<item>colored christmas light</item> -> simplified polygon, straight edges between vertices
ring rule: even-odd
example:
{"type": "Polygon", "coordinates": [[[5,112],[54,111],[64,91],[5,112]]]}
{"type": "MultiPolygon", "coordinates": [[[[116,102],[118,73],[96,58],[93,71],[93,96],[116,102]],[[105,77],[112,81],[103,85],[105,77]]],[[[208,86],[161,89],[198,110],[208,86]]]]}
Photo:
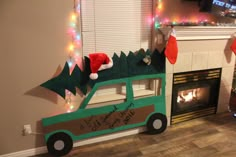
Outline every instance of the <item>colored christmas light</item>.
{"type": "Polygon", "coordinates": [[[76,23],[72,22],[70,23],[70,27],[75,28],[76,27],[76,23]]]}
{"type": "Polygon", "coordinates": [[[73,66],[73,62],[74,61],[71,60],[67,61],[70,68],[73,66]]]}
{"type": "Polygon", "coordinates": [[[74,108],[73,104],[72,106],[71,104],[70,109],[73,110],[74,108]]]}
{"type": "Polygon", "coordinates": [[[76,40],[81,40],[81,38],[80,34],[77,34],[76,36],[76,40]]]}
{"type": "Polygon", "coordinates": [[[72,42],[69,46],[69,51],[74,51],[74,44],[72,42]]]}
{"type": "Polygon", "coordinates": [[[79,0],[75,9],[78,15],[79,13],[80,15],[81,6],[79,0]]]}
{"type": "Polygon", "coordinates": [[[76,36],[76,30],[73,28],[69,28],[67,32],[68,32],[69,36],[74,37],[76,36]]]}
{"type": "Polygon", "coordinates": [[[155,15],[154,28],[157,29],[158,29],[163,26],[167,26],[171,25],[178,26],[192,26],[209,25],[216,25],[216,23],[212,21],[208,21],[210,20],[204,17],[193,17],[186,19],[186,17],[175,17],[171,19],[170,19],[163,17],[162,13],[164,9],[168,9],[164,7],[164,3],[163,0],[156,0],[155,15]]]}
{"type": "Polygon", "coordinates": [[[77,17],[76,13],[72,13],[71,17],[71,21],[76,22],[77,18],[77,17]]]}
{"type": "MultiPolygon", "coordinates": [[[[74,0],[73,12],[71,14],[69,18],[69,21],[67,33],[71,39],[67,49],[69,58],[67,61],[68,64],[70,69],[70,72],[72,72],[75,65],[78,62],[79,58],[79,57],[83,56],[81,53],[82,50],[81,49],[82,45],[81,36],[80,30],[81,32],[79,21],[81,4],[80,6],[80,0],[74,0]]],[[[72,96],[71,98],[72,94],[68,91],[66,91],[66,93],[65,106],[68,113],[72,112],[75,107],[71,102],[72,96]]]]}

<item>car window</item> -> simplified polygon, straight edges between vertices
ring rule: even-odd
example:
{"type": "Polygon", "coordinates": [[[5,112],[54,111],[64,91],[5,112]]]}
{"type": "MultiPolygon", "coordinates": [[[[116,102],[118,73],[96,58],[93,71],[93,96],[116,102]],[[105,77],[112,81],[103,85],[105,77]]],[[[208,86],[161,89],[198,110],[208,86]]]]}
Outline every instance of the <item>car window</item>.
{"type": "Polygon", "coordinates": [[[111,105],[116,104],[118,104],[126,101],[127,96],[126,91],[126,83],[117,83],[119,84],[115,84],[99,87],[90,100],[86,108],[93,108],[98,107],[111,105]]]}
{"type": "Polygon", "coordinates": [[[134,97],[134,99],[138,99],[139,98],[152,96],[157,95],[161,95],[161,79],[144,79],[142,80],[136,80],[132,82],[134,97]]]}

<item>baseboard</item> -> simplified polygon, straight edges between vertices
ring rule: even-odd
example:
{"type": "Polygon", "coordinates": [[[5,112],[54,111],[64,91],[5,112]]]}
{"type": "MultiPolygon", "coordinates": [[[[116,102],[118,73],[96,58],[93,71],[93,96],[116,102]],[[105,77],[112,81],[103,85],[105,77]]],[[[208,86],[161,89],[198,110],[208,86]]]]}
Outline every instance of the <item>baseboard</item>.
{"type": "Polygon", "coordinates": [[[145,131],[146,128],[145,127],[141,127],[139,128],[133,129],[121,132],[119,132],[107,135],[102,136],[89,139],[78,141],[80,142],[75,142],[73,146],[75,147],[91,144],[99,142],[106,141],[118,138],[127,136],[132,135],[134,135],[145,131]]]}
{"type": "MultiPolygon", "coordinates": [[[[139,127],[141,128],[137,128],[121,132],[119,132],[107,135],[102,136],[89,139],[79,141],[74,143],[73,147],[76,147],[91,144],[104,141],[110,140],[118,138],[123,137],[140,133],[145,131],[145,127],[139,127]]],[[[43,154],[47,153],[47,149],[45,145],[44,147],[33,148],[31,149],[20,151],[12,153],[1,155],[0,156],[1,157],[27,157],[36,155],[43,154]]]]}
{"type": "Polygon", "coordinates": [[[26,150],[16,152],[2,155],[0,155],[0,157],[27,157],[40,154],[45,154],[47,152],[47,148],[45,146],[43,147],[39,147],[26,150]]]}

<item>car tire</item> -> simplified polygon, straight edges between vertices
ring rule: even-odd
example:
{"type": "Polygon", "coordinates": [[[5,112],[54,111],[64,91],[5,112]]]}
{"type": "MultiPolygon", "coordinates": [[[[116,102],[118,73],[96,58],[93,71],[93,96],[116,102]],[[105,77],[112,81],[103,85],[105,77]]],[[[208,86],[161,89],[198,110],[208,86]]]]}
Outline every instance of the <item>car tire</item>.
{"type": "Polygon", "coordinates": [[[166,116],[160,113],[156,113],[152,115],[151,115],[146,125],[147,129],[147,133],[152,134],[158,134],[164,132],[167,126],[167,120],[166,116]]]}
{"type": "Polygon", "coordinates": [[[73,142],[71,138],[68,134],[61,132],[57,133],[56,133],[49,137],[48,141],[47,142],[47,148],[49,153],[54,156],[63,156],[69,153],[71,150],[73,146],[73,142]]]}

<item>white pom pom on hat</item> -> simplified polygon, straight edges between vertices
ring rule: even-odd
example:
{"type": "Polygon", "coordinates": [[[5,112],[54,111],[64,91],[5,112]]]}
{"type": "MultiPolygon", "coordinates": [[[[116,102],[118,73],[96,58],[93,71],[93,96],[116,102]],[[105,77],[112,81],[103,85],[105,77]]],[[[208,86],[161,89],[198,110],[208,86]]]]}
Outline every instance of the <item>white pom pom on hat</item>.
{"type": "Polygon", "coordinates": [[[98,78],[98,74],[96,73],[91,73],[90,75],[90,79],[95,80],[98,78]]]}

